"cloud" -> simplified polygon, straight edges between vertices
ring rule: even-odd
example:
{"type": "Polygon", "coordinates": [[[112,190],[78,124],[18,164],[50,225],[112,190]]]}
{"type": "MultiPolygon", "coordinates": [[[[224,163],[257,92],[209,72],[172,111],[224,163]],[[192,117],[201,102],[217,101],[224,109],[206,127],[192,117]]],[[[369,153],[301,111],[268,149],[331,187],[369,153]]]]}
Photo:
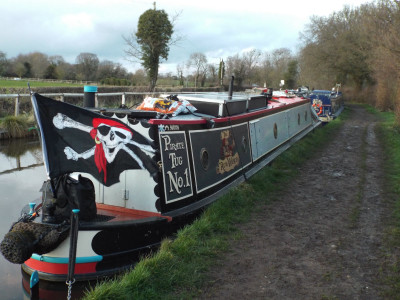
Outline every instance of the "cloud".
{"type": "Polygon", "coordinates": [[[68,14],[61,16],[60,21],[63,28],[64,33],[66,32],[69,34],[76,35],[80,35],[83,33],[92,31],[94,28],[94,17],[91,15],[85,12],[79,12],[81,13],[72,14],[68,14]]]}

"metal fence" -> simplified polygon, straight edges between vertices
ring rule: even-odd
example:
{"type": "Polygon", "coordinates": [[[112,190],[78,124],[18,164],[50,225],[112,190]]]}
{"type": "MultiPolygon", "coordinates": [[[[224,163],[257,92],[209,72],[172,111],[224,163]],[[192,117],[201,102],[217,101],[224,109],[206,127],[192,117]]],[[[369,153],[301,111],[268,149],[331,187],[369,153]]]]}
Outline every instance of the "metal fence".
{"type": "MultiPolygon", "coordinates": [[[[130,97],[135,96],[140,96],[143,98],[146,96],[157,97],[163,94],[194,94],[192,93],[199,94],[209,93],[207,92],[195,92],[191,91],[185,92],[179,92],[177,91],[172,93],[170,92],[156,92],[152,93],[150,92],[125,92],[103,93],[95,93],[95,107],[99,107],[99,98],[120,97],[120,102],[121,106],[126,104],[127,95],[130,97]]],[[[44,93],[40,95],[47,97],[54,98],[60,101],[64,102],[66,98],[82,98],[82,102],[85,93],[44,93]]],[[[15,111],[14,115],[17,116],[20,114],[20,106],[21,98],[26,97],[30,97],[30,94],[0,94],[0,101],[2,98],[6,99],[15,98],[15,111]]]]}
{"type": "MultiPolygon", "coordinates": [[[[121,97],[121,105],[126,105],[126,96],[131,95],[149,95],[149,93],[143,92],[120,92],[116,93],[95,93],[95,105],[97,108],[99,104],[98,97],[106,97],[117,96],[121,97]]],[[[45,93],[40,95],[42,95],[47,97],[56,98],[63,102],[64,102],[66,97],[83,98],[85,93],[45,93]]],[[[15,98],[15,116],[18,116],[20,113],[20,101],[22,97],[30,97],[30,94],[0,94],[0,98],[15,98]]],[[[155,96],[157,95],[152,95],[155,96]]]]}

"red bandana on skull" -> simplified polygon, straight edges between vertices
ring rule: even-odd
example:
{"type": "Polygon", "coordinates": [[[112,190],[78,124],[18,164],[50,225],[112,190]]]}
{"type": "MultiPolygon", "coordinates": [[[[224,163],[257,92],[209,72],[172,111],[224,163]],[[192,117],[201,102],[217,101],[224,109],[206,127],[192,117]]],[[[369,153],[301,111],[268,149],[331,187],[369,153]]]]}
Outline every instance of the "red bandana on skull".
{"type": "MultiPolygon", "coordinates": [[[[98,118],[94,118],[92,124],[93,124],[93,128],[90,132],[91,137],[95,140],[96,146],[95,148],[94,159],[99,172],[100,174],[103,169],[104,179],[104,183],[106,183],[107,173],[106,167],[107,163],[107,159],[106,158],[105,153],[102,142],[99,138],[98,131],[101,131],[102,126],[109,130],[113,127],[119,129],[119,131],[123,130],[127,132],[127,136],[132,136],[132,132],[128,127],[124,125],[119,122],[107,119],[98,118]]],[[[107,135],[102,133],[100,134],[107,135]]]]}

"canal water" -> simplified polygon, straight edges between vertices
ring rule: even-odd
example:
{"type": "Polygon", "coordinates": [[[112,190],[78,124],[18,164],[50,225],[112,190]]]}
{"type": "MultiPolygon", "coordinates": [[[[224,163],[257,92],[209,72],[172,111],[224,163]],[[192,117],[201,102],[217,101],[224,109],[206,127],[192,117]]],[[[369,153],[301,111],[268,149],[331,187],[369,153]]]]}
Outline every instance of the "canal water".
{"type": "MultiPolygon", "coordinates": [[[[11,226],[20,216],[21,209],[28,203],[41,197],[40,189],[47,176],[45,171],[40,143],[37,137],[33,139],[0,140],[0,239],[2,240],[4,236],[9,230],[11,226]]],[[[0,299],[4,300],[23,299],[29,299],[30,297],[24,286],[29,290],[29,276],[23,276],[20,265],[13,264],[9,262],[0,254],[0,299]]],[[[67,299],[67,287],[65,283],[53,284],[39,282],[40,293],[42,294],[38,296],[42,299],[67,299]]],[[[78,296],[72,299],[76,299],[80,298],[81,292],[73,288],[73,295],[78,296]]]]}
{"type": "MultiPolygon", "coordinates": [[[[35,199],[39,198],[40,194],[39,190],[43,181],[47,178],[43,164],[41,148],[38,138],[32,139],[0,140],[0,235],[1,241],[12,225],[19,217],[21,208],[26,204],[35,199]]],[[[9,262],[0,254],[0,291],[1,299],[23,299],[24,295],[22,287],[22,277],[20,265],[13,264],[9,262]]]]}

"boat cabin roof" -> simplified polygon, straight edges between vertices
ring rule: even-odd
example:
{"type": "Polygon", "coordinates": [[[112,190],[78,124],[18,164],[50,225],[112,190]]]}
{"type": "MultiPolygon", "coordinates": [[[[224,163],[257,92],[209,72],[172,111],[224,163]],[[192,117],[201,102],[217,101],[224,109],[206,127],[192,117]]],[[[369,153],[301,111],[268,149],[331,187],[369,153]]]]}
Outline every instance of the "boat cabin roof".
{"type": "Polygon", "coordinates": [[[213,103],[224,104],[228,102],[243,101],[247,101],[249,98],[244,95],[234,95],[230,96],[226,93],[205,93],[203,94],[179,94],[178,97],[181,100],[195,101],[199,101],[209,103],[213,103]]]}
{"type": "MultiPolygon", "coordinates": [[[[141,110],[124,108],[104,109],[97,108],[93,110],[108,116],[116,115],[121,118],[127,115],[139,119],[149,119],[151,124],[163,123],[167,120],[172,121],[180,121],[195,122],[234,116],[240,116],[249,113],[267,109],[272,109],[295,103],[304,99],[298,98],[283,98],[267,100],[266,95],[254,95],[238,94],[230,96],[226,93],[205,93],[201,94],[177,94],[178,100],[186,100],[192,104],[197,110],[193,113],[178,114],[176,117],[171,114],[166,115],[155,111],[141,110]]],[[[168,96],[166,95],[160,95],[160,98],[168,96]]]]}

